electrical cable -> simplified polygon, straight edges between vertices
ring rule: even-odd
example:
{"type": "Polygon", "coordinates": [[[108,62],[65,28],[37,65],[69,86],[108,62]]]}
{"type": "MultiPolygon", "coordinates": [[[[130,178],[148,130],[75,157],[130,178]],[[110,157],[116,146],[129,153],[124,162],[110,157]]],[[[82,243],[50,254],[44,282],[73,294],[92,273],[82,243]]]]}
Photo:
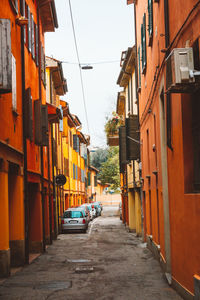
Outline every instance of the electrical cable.
{"type": "MultiPolygon", "coordinates": [[[[80,63],[81,66],[82,65],[88,65],[101,64],[105,64],[116,63],[120,63],[120,61],[118,60],[114,60],[116,61],[104,61],[96,62],[84,63],[80,63]]],[[[63,63],[72,64],[76,65],[79,64],[79,63],[64,61],[60,61],[63,63]]]]}
{"type": "Polygon", "coordinates": [[[69,4],[70,12],[71,19],[73,32],[75,45],[77,57],[79,68],[80,74],[81,86],[82,90],[82,94],[84,106],[86,121],[87,122],[88,134],[90,134],[89,128],[88,115],[87,116],[86,102],[84,88],[82,73],[81,65],[79,55],[77,41],[76,37],[74,24],[72,11],[71,2],[70,0],[69,0],[69,4]]]}

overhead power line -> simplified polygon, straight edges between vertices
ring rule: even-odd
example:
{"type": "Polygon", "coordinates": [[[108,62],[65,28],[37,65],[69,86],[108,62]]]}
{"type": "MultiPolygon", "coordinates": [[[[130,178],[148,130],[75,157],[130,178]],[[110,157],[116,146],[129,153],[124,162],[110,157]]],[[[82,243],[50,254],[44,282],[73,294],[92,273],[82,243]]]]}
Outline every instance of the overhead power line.
{"type": "Polygon", "coordinates": [[[79,68],[80,74],[81,86],[82,90],[82,94],[84,106],[85,113],[87,125],[89,135],[90,134],[88,118],[86,104],[86,102],[84,88],[82,73],[81,65],[79,55],[77,41],[76,37],[74,24],[72,11],[71,2],[70,0],[69,1],[70,13],[72,25],[73,32],[75,45],[77,57],[79,68]]]}
{"type": "MultiPolygon", "coordinates": [[[[107,64],[116,63],[120,63],[120,61],[118,60],[114,60],[116,61],[104,61],[94,62],[80,63],[81,67],[83,65],[87,65],[102,64],[107,64]]],[[[75,62],[62,61],[62,63],[73,64],[78,65],[76,64],[80,64],[75,62]]]]}

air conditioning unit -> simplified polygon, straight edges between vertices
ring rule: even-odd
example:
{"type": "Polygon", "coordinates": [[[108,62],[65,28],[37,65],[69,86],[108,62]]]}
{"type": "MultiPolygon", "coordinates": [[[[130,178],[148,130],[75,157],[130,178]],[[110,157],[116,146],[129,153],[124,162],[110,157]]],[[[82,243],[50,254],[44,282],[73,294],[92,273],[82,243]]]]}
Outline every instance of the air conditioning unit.
{"type": "Polygon", "coordinates": [[[194,92],[194,90],[198,87],[200,87],[200,82],[196,81],[195,77],[200,75],[200,72],[194,70],[193,48],[175,48],[166,59],[166,86],[167,92],[176,93],[187,93],[194,92]]]}

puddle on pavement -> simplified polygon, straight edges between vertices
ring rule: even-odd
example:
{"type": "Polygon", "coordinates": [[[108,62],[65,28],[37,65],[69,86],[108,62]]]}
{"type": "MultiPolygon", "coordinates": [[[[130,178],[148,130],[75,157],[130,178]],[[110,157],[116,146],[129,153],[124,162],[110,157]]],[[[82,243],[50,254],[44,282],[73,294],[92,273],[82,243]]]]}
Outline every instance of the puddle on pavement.
{"type": "Polygon", "coordinates": [[[83,259],[67,259],[67,262],[74,263],[87,263],[91,262],[91,260],[83,259]]]}
{"type": "Polygon", "coordinates": [[[41,283],[35,286],[34,289],[39,289],[52,290],[57,291],[55,290],[67,289],[72,287],[72,282],[70,281],[49,281],[51,282],[46,282],[41,284],[41,283]]]}
{"type": "Polygon", "coordinates": [[[90,273],[94,272],[94,267],[77,267],[75,270],[76,273],[90,273]]]}

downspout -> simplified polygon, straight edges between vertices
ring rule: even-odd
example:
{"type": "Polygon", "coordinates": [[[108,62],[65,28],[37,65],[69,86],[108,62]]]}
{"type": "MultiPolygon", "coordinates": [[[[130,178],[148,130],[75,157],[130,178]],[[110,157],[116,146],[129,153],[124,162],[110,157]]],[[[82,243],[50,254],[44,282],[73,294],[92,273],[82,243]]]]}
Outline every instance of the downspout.
{"type": "MultiPolygon", "coordinates": [[[[42,215],[43,233],[43,252],[47,251],[46,250],[45,230],[45,204],[44,185],[44,173],[43,166],[44,168],[43,157],[43,146],[40,146],[40,150],[41,166],[41,185],[42,203],[42,215]]],[[[39,98],[41,102],[41,106],[42,105],[42,101],[41,82],[41,48],[40,31],[39,12],[39,4],[37,7],[37,14],[38,32],[39,56],[39,73],[38,80],[39,94],[39,98]]]]}
{"type": "Polygon", "coordinates": [[[55,167],[54,155],[53,138],[53,124],[51,124],[51,141],[52,157],[52,169],[53,185],[53,201],[54,217],[53,215],[54,219],[54,237],[56,240],[57,236],[57,228],[56,224],[57,220],[56,215],[56,197],[55,182],[55,178],[54,165],[55,167]]]}
{"type": "MultiPolygon", "coordinates": [[[[49,219],[50,235],[50,244],[52,244],[52,207],[51,190],[51,186],[50,169],[50,154],[49,143],[47,147],[48,163],[48,183],[49,199],[49,219]]],[[[50,129],[51,125],[50,123],[49,127],[50,129]]],[[[52,138],[51,136],[50,143],[52,139],[52,138]]]]}
{"type": "MultiPolygon", "coordinates": [[[[25,132],[25,126],[26,128],[25,119],[25,62],[24,41],[24,27],[21,27],[21,71],[22,77],[21,75],[22,85],[22,105],[23,125],[23,141],[24,161],[24,207],[25,215],[24,213],[25,221],[25,263],[29,265],[29,226],[28,221],[29,209],[28,188],[27,167],[27,144],[25,132]]],[[[20,0],[20,5],[21,15],[23,15],[23,0],[20,0]]]]}
{"type": "MultiPolygon", "coordinates": [[[[164,210],[164,221],[165,241],[165,245],[166,265],[166,276],[169,283],[171,283],[171,253],[170,232],[170,218],[169,205],[168,184],[168,179],[165,185],[166,185],[163,190],[164,210]]],[[[164,0],[164,7],[165,27],[165,45],[166,49],[167,49],[170,43],[169,30],[169,4],[168,0],[164,0]]],[[[167,167],[168,169],[167,162],[166,164],[166,170],[161,171],[165,173],[165,178],[168,178],[168,172],[167,167]]],[[[170,95],[171,94],[167,94],[166,96],[166,100],[167,102],[171,102],[170,95]]],[[[167,148],[163,150],[166,151],[166,161],[167,161],[167,148]]],[[[166,53],[167,56],[170,53],[166,53]]]]}
{"type": "MultiPolygon", "coordinates": [[[[55,183],[55,179],[54,168],[55,164],[54,157],[53,137],[53,125],[51,122],[50,126],[51,134],[51,150],[52,168],[52,174],[53,192],[53,210],[54,228],[54,239],[58,238],[57,237],[56,217],[56,198],[55,183]]],[[[52,93],[52,71],[50,68],[50,103],[53,104],[52,93]]]]}
{"type": "MultiPolygon", "coordinates": [[[[135,35],[136,54],[135,68],[136,68],[135,76],[136,80],[135,79],[136,87],[136,96],[137,102],[138,118],[139,130],[140,132],[140,128],[139,111],[139,102],[138,85],[138,55],[137,48],[138,50],[137,39],[137,30],[136,13],[136,8],[134,3],[134,11],[135,35]]],[[[144,220],[143,203],[143,193],[142,186],[140,186],[139,190],[140,196],[141,214],[141,224],[142,236],[143,240],[145,240],[144,233],[144,220]]],[[[141,178],[142,174],[140,167],[139,170],[139,179],[141,178]]],[[[139,153],[139,161],[141,164],[141,150],[139,153]]],[[[141,144],[140,134],[139,136],[140,146],[141,144]]]]}

